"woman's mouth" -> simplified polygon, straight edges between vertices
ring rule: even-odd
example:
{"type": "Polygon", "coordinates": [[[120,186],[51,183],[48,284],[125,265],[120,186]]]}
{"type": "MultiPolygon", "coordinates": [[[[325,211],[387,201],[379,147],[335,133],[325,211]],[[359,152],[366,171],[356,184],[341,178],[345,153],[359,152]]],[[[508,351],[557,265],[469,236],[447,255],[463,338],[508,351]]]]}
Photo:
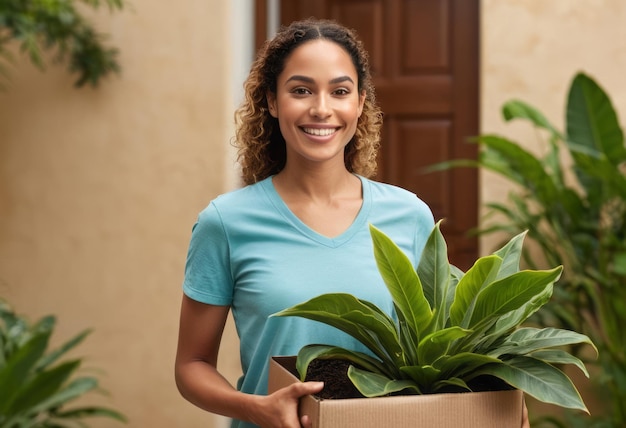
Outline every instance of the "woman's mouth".
{"type": "Polygon", "coordinates": [[[337,130],[337,128],[311,128],[303,127],[302,129],[305,133],[316,136],[328,136],[334,134],[337,130]]]}

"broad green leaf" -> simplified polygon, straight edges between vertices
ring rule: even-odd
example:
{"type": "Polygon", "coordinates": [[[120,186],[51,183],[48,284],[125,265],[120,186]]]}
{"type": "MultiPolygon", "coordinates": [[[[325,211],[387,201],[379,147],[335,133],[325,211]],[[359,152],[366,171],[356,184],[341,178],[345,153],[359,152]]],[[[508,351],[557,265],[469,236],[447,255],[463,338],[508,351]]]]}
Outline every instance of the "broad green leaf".
{"type": "Polygon", "coordinates": [[[98,387],[98,383],[97,379],[90,377],[82,377],[73,380],[65,387],[52,396],[36,405],[32,410],[33,413],[41,412],[61,406],[81,396],[86,393],[95,389],[98,387]]]}
{"type": "Polygon", "coordinates": [[[513,237],[504,247],[492,253],[502,259],[502,264],[499,269],[496,279],[500,279],[513,274],[519,271],[519,266],[523,248],[523,243],[527,232],[523,232],[513,237]]]}
{"type": "Polygon", "coordinates": [[[473,332],[471,330],[467,330],[457,326],[442,329],[434,332],[428,335],[421,340],[418,346],[418,360],[420,365],[432,365],[437,359],[446,354],[449,349],[452,342],[459,338],[465,337],[473,332]]]}
{"type": "Polygon", "coordinates": [[[529,356],[543,361],[550,364],[555,365],[561,365],[572,364],[579,368],[587,378],[589,378],[589,374],[583,362],[578,358],[572,355],[566,351],[559,349],[549,349],[545,350],[541,350],[530,353],[529,356]]]}
{"type": "Polygon", "coordinates": [[[24,379],[28,379],[30,372],[37,362],[45,352],[51,332],[49,331],[44,331],[35,335],[25,344],[18,349],[14,354],[10,356],[6,364],[0,372],[0,389],[3,393],[3,398],[0,402],[0,414],[5,414],[12,404],[14,399],[19,395],[22,385],[24,379]]]}
{"type": "Polygon", "coordinates": [[[507,313],[498,318],[493,326],[486,333],[484,344],[489,343],[493,343],[495,339],[500,337],[518,327],[532,315],[536,312],[549,301],[552,294],[552,288],[548,286],[543,293],[540,293],[532,299],[521,306],[523,307],[507,313]]]}
{"type": "Polygon", "coordinates": [[[348,370],[348,376],[357,389],[366,397],[378,397],[405,390],[413,391],[416,395],[420,393],[418,386],[413,381],[407,380],[394,380],[378,374],[360,370],[351,365],[348,370]]]}
{"type": "Polygon", "coordinates": [[[601,87],[590,77],[583,73],[578,73],[573,80],[569,90],[567,106],[567,141],[592,148],[605,154],[610,161],[616,166],[626,160],[626,149],[624,145],[624,135],[618,121],[617,116],[610,99],[601,87]]]}
{"type": "Polygon", "coordinates": [[[38,363],[35,370],[42,370],[55,362],[63,355],[75,347],[79,344],[91,333],[91,329],[87,329],[78,334],[74,337],[65,343],[60,347],[52,352],[43,357],[38,363]]]}
{"type": "Polygon", "coordinates": [[[477,138],[483,149],[479,152],[479,162],[482,167],[490,170],[522,186],[534,195],[534,199],[543,203],[551,203],[558,193],[552,178],[545,170],[543,164],[532,154],[513,141],[494,135],[485,135],[477,138]]]}
{"type": "Polygon", "coordinates": [[[436,322],[429,327],[427,332],[430,332],[432,328],[439,329],[444,327],[448,317],[450,299],[448,299],[449,287],[451,279],[451,271],[447,251],[447,246],[440,229],[440,220],[433,229],[427,241],[417,269],[417,273],[423,288],[424,294],[435,314],[436,322]]]}
{"type": "Polygon", "coordinates": [[[401,367],[401,372],[407,377],[411,379],[419,386],[422,393],[427,393],[432,392],[433,386],[436,381],[440,379],[441,375],[441,371],[438,369],[430,365],[421,364],[416,366],[407,366],[401,367]]]}
{"type": "Polygon", "coordinates": [[[500,359],[492,357],[482,354],[478,354],[470,352],[461,352],[439,360],[435,366],[441,371],[441,379],[457,377],[462,378],[466,375],[474,372],[480,367],[487,364],[500,363],[500,359]]]}
{"type": "Polygon", "coordinates": [[[589,344],[597,352],[596,347],[586,335],[567,330],[552,328],[551,327],[540,329],[529,327],[525,327],[517,330],[510,335],[501,346],[500,346],[489,354],[492,356],[498,357],[507,354],[521,355],[548,348],[577,344],[589,344]]]}
{"type": "Polygon", "coordinates": [[[514,387],[542,402],[549,403],[568,408],[581,410],[589,413],[573,383],[563,372],[549,364],[533,358],[520,356],[502,363],[483,366],[474,375],[488,374],[498,377],[514,387]]]}
{"type": "Polygon", "coordinates": [[[397,376],[399,370],[393,370],[393,368],[382,364],[379,360],[362,353],[352,351],[339,347],[324,345],[309,345],[302,348],[299,352],[296,361],[296,369],[300,375],[300,379],[304,381],[308,370],[309,364],[316,359],[339,359],[349,361],[368,371],[380,373],[389,377],[397,376]]]}
{"type": "Polygon", "coordinates": [[[499,256],[494,255],[479,258],[475,263],[465,274],[456,287],[454,300],[450,308],[450,320],[453,325],[465,328],[470,326],[469,322],[473,313],[476,300],[481,290],[493,281],[496,277],[500,268],[502,261],[499,256]]]}
{"type": "Polygon", "coordinates": [[[334,327],[350,335],[367,347],[377,356],[386,363],[393,364],[401,357],[402,352],[393,320],[381,310],[374,307],[371,303],[362,301],[352,295],[344,293],[331,293],[315,297],[306,302],[299,304],[275,314],[272,316],[297,316],[321,322],[334,327]]]}
{"type": "Polygon", "coordinates": [[[506,121],[510,121],[514,119],[526,119],[532,122],[537,127],[545,129],[558,138],[562,140],[563,138],[559,131],[550,123],[540,111],[526,103],[520,100],[512,100],[505,103],[502,109],[503,116],[506,121]]]}
{"type": "Polygon", "coordinates": [[[517,310],[530,300],[541,294],[546,292],[560,276],[563,267],[558,267],[551,270],[539,271],[520,271],[508,277],[501,279],[490,284],[483,289],[476,298],[476,302],[469,326],[471,327],[485,319],[498,317],[511,311],[517,310]]]}
{"type": "Polygon", "coordinates": [[[15,398],[9,410],[9,413],[16,414],[24,411],[32,407],[48,398],[58,391],[65,382],[80,365],[80,360],[71,360],[63,363],[49,370],[37,373],[29,381],[25,382],[19,393],[15,398]]]}
{"type": "Polygon", "coordinates": [[[374,246],[374,252],[378,268],[385,283],[399,312],[398,316],[405,320],[408,326],[413,329],[418,340],[422,331],[429,325],[432,317],[432,311],[425,297],[421,282],[412,264],[408,258],[402,251],[389,237],[372,225],[369,226],[374,246]]]}

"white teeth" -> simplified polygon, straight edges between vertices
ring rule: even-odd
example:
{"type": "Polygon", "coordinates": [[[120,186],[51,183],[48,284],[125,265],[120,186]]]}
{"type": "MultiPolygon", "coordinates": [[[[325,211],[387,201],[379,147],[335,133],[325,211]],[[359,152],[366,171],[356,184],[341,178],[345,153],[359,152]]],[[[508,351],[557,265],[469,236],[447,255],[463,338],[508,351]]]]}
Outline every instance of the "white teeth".
{"type": "Polygon", "coordinates": [[[332,134],[337,130],[334,128],[303,128],[304,132],[312,135],[321,136],[327,136],[332,134]]]}

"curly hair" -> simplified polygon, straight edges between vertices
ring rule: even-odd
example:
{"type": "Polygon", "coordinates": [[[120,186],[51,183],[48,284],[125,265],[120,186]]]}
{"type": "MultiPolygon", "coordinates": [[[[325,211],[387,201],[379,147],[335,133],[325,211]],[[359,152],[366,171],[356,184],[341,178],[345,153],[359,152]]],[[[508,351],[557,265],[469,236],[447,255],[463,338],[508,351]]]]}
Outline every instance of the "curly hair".
{"type": "Polygon", "coordinates": [[[265,42],[252,66],[248,77],[244,84],[245,99],[235,113],[236,130],[234,144],[238,151],[238,157],[243,181],[247,184],[252,184],[279,172],[284,168],[286,161],[286,152],[285,141],[280,131],[277,119],[270,115],[266,95],[268,91],[276,93],[278,77],[283,70],[288,57],[296,48],[309,41],[321,39],[332,41],[341,47],[349,54],[357,72],[359,92],[365,91],[366,95],[362,113],[358,120],[355,134],[345,149],[344,157],[347,170],[369,178],[376,174],[378,149],[380,145],[380,132],[382,124],[382,113],[377,104],[370,72],[368,55],[354,31],[329,20],[321,20],[311,18],[282,27],[274,38],[265,42]]]}

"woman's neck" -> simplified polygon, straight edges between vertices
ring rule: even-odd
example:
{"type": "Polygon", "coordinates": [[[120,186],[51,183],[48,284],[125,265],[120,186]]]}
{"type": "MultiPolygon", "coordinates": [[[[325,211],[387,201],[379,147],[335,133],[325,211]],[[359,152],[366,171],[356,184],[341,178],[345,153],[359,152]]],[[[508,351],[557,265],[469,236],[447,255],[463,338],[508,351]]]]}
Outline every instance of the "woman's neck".
{"type": "Polygon", "coordinates": [[[273,181],[276,188],[283,198],[288,199],[306,199],[314,201],[330,201],[338,197],[355,197],[358,192],[359,198],[361,184],[359,179],[342,165],[342,168],[296,168],[290,168],[286,166],[282,171],[275,176],[273,181]]]}

